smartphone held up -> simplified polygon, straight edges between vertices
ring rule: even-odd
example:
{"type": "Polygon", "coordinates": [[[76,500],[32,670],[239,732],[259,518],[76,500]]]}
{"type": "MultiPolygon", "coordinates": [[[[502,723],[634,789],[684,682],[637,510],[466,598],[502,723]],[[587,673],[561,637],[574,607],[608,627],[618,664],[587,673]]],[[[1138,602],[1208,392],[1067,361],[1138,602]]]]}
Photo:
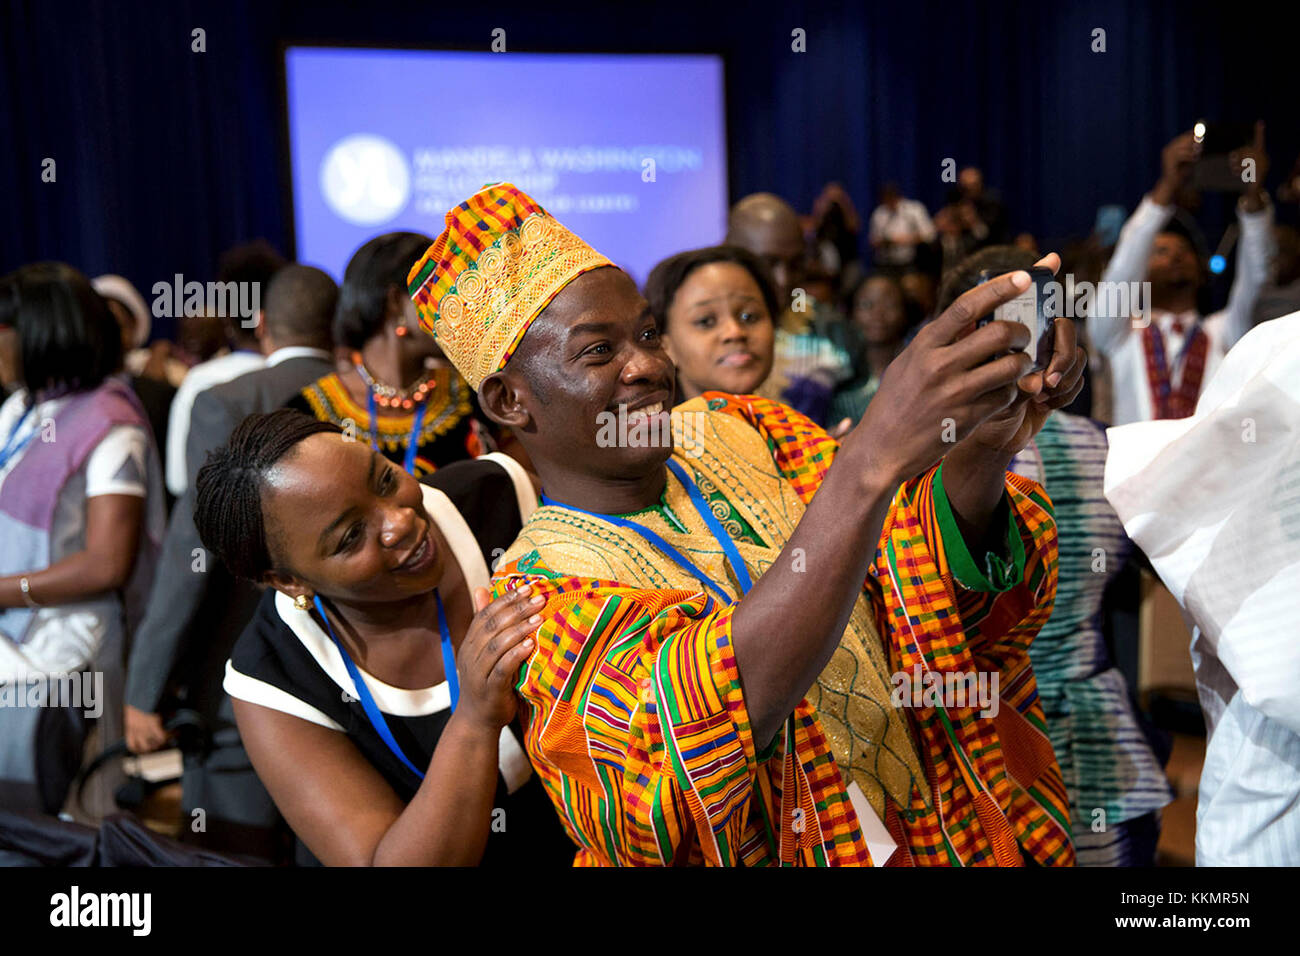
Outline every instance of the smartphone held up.
{"type": "MultiPolygon", "coordinates": [[[[1026,270],[1030,277],[1030,285],[1015,298],[996,307],[992,315],[980,319],[976,327],[981,327],[994,320],[1014,322],[1024,325],[1030,333],[1029,343],[1023,350],[1033,361],[1032,371],[1044,371],[1050,362],[1054,346],[1055,320],[1060,308],[1061,296],[1052,294],[1052,284],[1056,282],[1054,273],[1048,268],[1034,267],[1026,270]]],[[[996,275],[989,270],[983,270],[978,278],[981,285],[996,275]]]]}

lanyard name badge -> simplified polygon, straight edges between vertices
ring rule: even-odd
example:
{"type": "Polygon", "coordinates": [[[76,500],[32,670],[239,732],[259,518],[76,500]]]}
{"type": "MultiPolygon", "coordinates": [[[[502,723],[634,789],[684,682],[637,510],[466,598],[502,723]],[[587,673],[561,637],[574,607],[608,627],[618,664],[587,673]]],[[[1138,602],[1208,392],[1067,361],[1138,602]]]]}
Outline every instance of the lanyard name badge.
{"type": "MultiPolygon", "coordinates": [[[[543,493],[540,498],[544,504],[566,509],[600,519],[635,532],[688,573],[697,578],[718,596],[724,604],[732,603],[732,596],[688,558],[654,531],[630,519],[615,515],[600,514],[556,501],[543,493]]],[[[686,489],[694,506],[720,546],[743,594],[747,593],[752,586],[752,579],[735,543],[720,524],[700,490],[677,461],[670,459],[665,463],[686,489]]]]}
{"type": "MultiPolygon", "coordinates": [[[[372,727],[399,761],[423,781],[425,774],[405,754],[395,740],[383,714],[379,709],[356,665],[333,629],[319,596],[315,596],[314,603],[328,633],[343,659],[345,666],[354,685],[355,692],[372,727]]],[[[445,678],[449,686],[450,709],[453,714],[459,699],[459,686],[454,654],[449,628],[439,593],[435,590],[434,594],[441,637],[441,646],[445,678]]]]}
{"type": "Polygon", "coordinates": [[[35,411],[35,403],[27,409],[15,424],[0,451],[0,469],[2,469],[33,440],[38,430],[34,428],[25,438],[18,440],[18,436],[29,415],[33,415],[35,411]]]}
{"type": "MultiPolygon", "coordinates": [[[[413,426],[407,444],[404,463],[404,470],[411,475],[415,475],[415,462],[420,434],[427,407],[427,401],[421,401],[415,405],[413,426]]],[[[382,455],[379,440],[377,420],[377,409],[373,390],[367,390],[367,407],[370,425],[369,430],[372,448],[382,455]]]]}

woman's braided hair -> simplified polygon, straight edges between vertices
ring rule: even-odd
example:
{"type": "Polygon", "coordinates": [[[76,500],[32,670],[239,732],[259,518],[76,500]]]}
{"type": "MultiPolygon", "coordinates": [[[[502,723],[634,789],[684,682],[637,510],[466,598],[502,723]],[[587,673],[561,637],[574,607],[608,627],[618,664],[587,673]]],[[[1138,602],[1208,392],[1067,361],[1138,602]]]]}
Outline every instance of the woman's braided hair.
{"type": "Polygon", "coordinates": [[[282,409],[248,416],[234,430],[226,444],[210,453],[196,476],[194,522],[204,546],[220,558],[235,576],[257,581],[275,566],[270,555],[262,507],[262,490],[266,475],[298,443],[311,435],[324,432],[340,433],[338,426],[291,409],[282,409]]]}

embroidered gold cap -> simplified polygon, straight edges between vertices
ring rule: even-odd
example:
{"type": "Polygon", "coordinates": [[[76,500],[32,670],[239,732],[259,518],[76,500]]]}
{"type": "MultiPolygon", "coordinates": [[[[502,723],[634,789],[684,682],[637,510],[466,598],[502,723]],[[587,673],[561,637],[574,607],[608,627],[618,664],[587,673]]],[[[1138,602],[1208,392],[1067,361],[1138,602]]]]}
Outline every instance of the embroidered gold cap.
{"type": "Polygon", "coordinates": [[[613,264],[553,218],[533,199],[510,183],[489,184],[446,214],[446,227],[408,274],[408,288],[423,328],[431,333],[449,359],[474,389],[488,376],[504,367],[533,320],[571,280],[588,271],[613,264]]]}

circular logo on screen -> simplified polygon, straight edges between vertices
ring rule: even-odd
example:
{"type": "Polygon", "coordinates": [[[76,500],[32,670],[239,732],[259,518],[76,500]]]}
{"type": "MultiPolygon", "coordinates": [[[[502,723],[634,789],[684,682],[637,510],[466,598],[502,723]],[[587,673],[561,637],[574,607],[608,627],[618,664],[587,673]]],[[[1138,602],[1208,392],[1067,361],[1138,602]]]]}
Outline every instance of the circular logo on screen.
{"type": "Polygon", "coordinates": [[[321,188],[327,204],[342,219],[358,225],[375,225],[391,219],[406,206],[410,192],[410,173],[406,160],[399,149],[389,140],[369,134],[357,134],[343,138],[328,150],[321,165],[321,188]]]}

